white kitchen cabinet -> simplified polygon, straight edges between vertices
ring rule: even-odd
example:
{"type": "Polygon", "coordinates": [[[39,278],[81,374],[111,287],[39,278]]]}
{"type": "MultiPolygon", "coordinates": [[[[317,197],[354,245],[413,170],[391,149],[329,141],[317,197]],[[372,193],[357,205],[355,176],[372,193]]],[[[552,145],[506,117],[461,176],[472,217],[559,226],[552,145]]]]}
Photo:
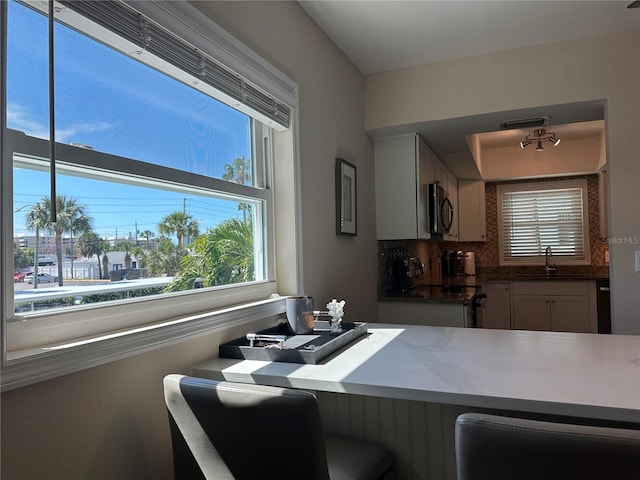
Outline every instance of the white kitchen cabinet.
{"type": "Polygon", "coordinates": [[[457,209],[458,213],[458,241],[486,241],[486,215],[485,192],[485,182],[480,180],[458,180],[458,187],[457,209]]]}
{"type": "Polygon", "coordinates": [[[446,190],[446,187],[443,183],[443,173],[444,165],[431,149],[427,145],[426,150],[428,162],[428,179],[429,183],[440,183],[446,190]]]}
{"type": "Polygon", "coordinates": [[[415,301],[392,301],[388,302],[379,302],[378,305],[379,322],[393,324],[437,326],[464,327],[467,321],[468,308],[471,308],[467,304],[457,303],[434,303],[415,301]]]}
{"type": "Polygon", "coordinates": [[[513,325],[514,329],[529,330],[540,330],[570,332],[597,332],[597,307],[595,297],[595,287],[592,282],[585,281],[575,282],[568,282],[551,280],[533,282],[512,282],[512,305],[513,325]]]}
{"type": "Polygon", "coordinates": [[[596,333],[597,330],[592,332],[588,322],[589,316],[589,306],[588,297],[581,295],[572,296],[570,295],[562,296],[550,296],[551,316],[551,325],[552,331],[573,332],[596,333]]]}
{"type": "Polygon", "coordinates": [[[546,295],[516,294],[514,297],[514,329],[521,330],[552,331],[551,322],[550,297],[546,295]]]}
{"type": "Polygon", "coordinates": [[[413,134],[379,139],[375,140],[375,183],[376,205],[376,231],[378,240],[423,239],[430,239],[428,216],[429,199],[428,194],[428,184],[432,182],[433,173],[429,168],[430,157],[435,157],[426,144],[418,135],[413,134]]]}
{"type": "Polygon", "coordinates": [[[483,328],[496,329],[511,329],[511,287],[509,282],[492,283],[483,284],[482,290],[487,296],[483,313],[483,328]]]}

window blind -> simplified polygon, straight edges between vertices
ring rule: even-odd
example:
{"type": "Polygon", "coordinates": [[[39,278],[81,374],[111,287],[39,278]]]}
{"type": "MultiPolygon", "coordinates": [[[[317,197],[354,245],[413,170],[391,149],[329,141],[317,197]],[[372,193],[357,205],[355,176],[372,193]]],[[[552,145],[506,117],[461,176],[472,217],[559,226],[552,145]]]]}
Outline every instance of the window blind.
{"type": "Polygon", "coordinates": [[[501,204],[502,212],[502,236],[505,261],[522,260],[527,258],[544,256],[547,247],[551,247],[554,256],[565,256],[577,260],[585,259],[585,242],[582,187],[503,192],[501,204]]]}
{"type": "Polygon", "coordinates": [[[70,1],[62,0],[61,4],[118,35],[130,42],[140,46],[141,51],[147,51],[247,106],[286,128],[289,127],[291,111],[287,105],[271,95],[266,93],[202,51],[152,21],[126,4],[116,1],[74,0],[70,1]]]}

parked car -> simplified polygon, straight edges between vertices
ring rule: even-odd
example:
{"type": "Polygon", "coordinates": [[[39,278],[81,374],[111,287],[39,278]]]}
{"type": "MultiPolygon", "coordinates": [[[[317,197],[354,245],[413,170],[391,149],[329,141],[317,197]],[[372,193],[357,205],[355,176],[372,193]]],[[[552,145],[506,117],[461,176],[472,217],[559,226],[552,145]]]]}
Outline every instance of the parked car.
{"type": "MultiPolygon", "coordinates": [[[[58,277],[55,277],[47,273],[39,273],[38,276],[38,283],[54,283],[58,282],[58,277]]],[[[34,282],[34,274],[30,273],[23,279],[29,284],[35,283],[34,282]]]]}
{"type": "Polygon", "coordinates": [[[19,271],[14,271],[13,279],[14,283],[16,283],[23,282],[25,278],[25,274],[19,271]]]}

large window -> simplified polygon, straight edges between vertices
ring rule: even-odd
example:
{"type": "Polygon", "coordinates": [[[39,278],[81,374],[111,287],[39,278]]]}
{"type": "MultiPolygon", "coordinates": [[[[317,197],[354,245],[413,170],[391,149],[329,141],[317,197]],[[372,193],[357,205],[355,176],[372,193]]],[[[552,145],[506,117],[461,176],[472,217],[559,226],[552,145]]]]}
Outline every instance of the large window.
{"type": "Polygon", "coordinates": [[[502,265],[523,265],[544,263],[546,250],[550,247],[554,262],[564,264],[589,264],[589,247],[587,201],[587,180],[572,180],[570,181],[553,181],[547,182],[497,185],[500,256],[502,265]]]}
{"type": "MultiPolygon", "coordinates": [[[[214,58],[206,42],[196,47],[146,16],[149,11],[163,10],[162,2],[138,4],[145,12],[134,11],[137,2],[60,2],[56,9],[55,37],[55,198],[51,198],[48,61],[48,21],[45,2],[10,1],[5,4],[6,42],[2,173],[3,203],[3,263],[4,291],[14,293],[3,300],[4,334],[8,360],[37,352],[54,350],[84,339],[190,315],[210,308],[263,299],[276,292],[274,214],[271,172],[273,128],[286,131],[289,112],[287,106],[214,58]],[[51,203],[57,205],[57,221],[50,220],[51,203]]],[[[198,38],[198,32],[186,29],[179,34],[198,38]]]]}

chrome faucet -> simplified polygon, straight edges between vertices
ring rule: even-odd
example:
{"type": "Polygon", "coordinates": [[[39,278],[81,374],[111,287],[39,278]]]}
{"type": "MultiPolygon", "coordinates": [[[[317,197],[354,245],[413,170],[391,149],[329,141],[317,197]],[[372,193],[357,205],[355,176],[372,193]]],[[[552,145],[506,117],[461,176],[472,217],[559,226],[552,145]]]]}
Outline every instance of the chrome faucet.
{"type": "Polygon", "coordinates": [[[551,262],[553,256],[551,247],[549,246],[548,246],[545,251],[545,273],[548,275],[555,271],[555,268],[551,262]]]}

